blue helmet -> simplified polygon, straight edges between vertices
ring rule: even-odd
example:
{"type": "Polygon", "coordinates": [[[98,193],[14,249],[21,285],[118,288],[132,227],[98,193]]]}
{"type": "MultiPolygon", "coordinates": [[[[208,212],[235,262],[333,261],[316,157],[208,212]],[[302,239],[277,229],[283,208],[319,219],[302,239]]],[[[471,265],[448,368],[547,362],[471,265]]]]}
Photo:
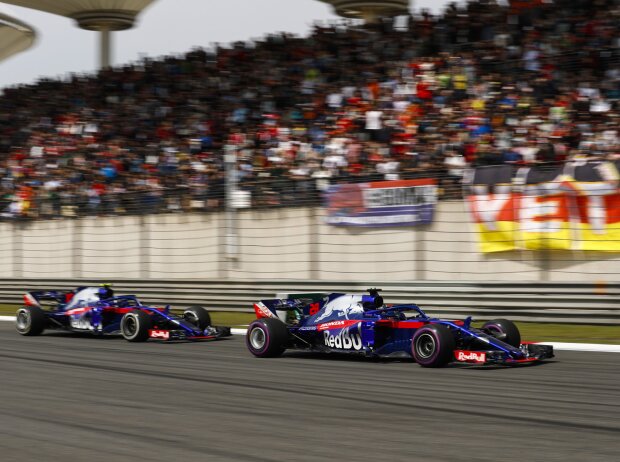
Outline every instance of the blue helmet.
{"type": "Polygon", "coordinates": [[[100,300],[103,300],[111,298],[114,296],[114,292],[112,288],[111,289],[111,284],[102,284],[98,291],[98,293],[100,300]]]}

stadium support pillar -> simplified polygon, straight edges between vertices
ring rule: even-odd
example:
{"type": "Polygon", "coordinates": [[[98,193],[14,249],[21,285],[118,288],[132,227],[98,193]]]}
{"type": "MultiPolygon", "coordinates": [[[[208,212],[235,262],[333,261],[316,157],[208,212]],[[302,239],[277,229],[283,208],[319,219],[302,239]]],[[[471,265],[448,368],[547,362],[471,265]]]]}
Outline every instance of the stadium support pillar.
{"type": "Polygon", "coordinates": [[[112,32],[108,29],[102,29],[99,31],[100,37],[100,69],[108,69],[111,64],[111,46],[112,32]]]}

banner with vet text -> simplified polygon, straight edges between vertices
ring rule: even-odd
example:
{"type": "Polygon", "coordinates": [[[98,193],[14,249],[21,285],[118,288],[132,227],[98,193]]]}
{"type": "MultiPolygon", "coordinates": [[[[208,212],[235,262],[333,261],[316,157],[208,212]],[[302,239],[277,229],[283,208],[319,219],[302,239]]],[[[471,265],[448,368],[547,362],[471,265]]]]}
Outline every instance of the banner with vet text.
{"type": "Polygon", "coordinates": [[[516,167],[505,165],[479,167],[469,173],[467,201],[478,233],[482,253],[497,252],[522,249],[531,250],[571,250],[620,252],[620,184],[617,164],[605,161],[580,161],[558,166],[516,167]]]}

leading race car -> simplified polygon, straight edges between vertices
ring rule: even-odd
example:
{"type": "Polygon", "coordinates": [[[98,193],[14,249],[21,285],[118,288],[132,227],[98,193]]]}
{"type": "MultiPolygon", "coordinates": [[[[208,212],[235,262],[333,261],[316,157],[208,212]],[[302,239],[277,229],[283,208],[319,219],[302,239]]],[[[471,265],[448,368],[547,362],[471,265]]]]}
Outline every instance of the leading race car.
{"type": "Polygon", "coordinates": [[[142,342],[149,339],[168,340],[210,340],[232,335],[228,327],[212,327],[209,312],[203,307],[193,306],[184,310],[181,316],[171,313],[169,306],[164,308],[143,305],[135,295],[115,296],[111,288],[106,285],[101,287],[80,287],[72,291],[39,291],[29,292],[24,295],[25,305],[17,310],[16,319],[16,328],[19,333],[26,336],[40,335],[45,329],[59,329],[76,332],[87,332],[95,335],[120,334],[129,342],[142,342]]]}
{"type": "Polygon", "coordinates": [[[427,367],[440,367],[452,362],[510,365],[533,363],[554,356],[552,346],[527,343],[522,343],[520,333],[515,324],[505,319],[497,319],[487,322],[480,328],[471,327],[471,316],[463,321],[446,320],[428,317],[416,304],[394,305],[385,305],[378,289],[368,289],[369,295],[334,293],[313,299],[276,299],[262,300],[253,305],[258,319],[250,324],[246,336],[246,344],[250,352],[257,357],[273,357],[281,355],[286,349],[294,348],[318,351],[354,353],[383,357],[397,355],[411,356],[419,365],[427,367]],[[409,318],[405,313],[414,314],[409,318]]]}

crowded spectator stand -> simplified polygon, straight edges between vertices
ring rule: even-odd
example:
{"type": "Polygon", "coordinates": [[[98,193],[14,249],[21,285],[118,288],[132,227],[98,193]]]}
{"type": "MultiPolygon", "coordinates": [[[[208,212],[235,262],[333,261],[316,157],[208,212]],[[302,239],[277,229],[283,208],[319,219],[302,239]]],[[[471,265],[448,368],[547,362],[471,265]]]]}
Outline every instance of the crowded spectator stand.
{"type": "Polygon", "coordinates": [[[481,0],[462,6],[451,5],[440,17],[426,13],[364,26],[356,23],[317,24],[308,38],[276,33],[260,41],[192,50],[183,56],[149,59],[92,75],[74,75],[65,80],[44,79],[35,84],[5,89],[0,99],[0,205],[4,219],[29,219],[143,213],[220,210],[225,204],[226,179],[223,152],[235,152],[237,187],[249,194],[251,207],[272,207],[317,204],[330,183],[436,178],[442,200],[462,198],[462,182],[469,168],[485,165],[549,165],[586,161],[619,163],[620,151],[618,132],[620,89],[620,4],[616,0],[495,3],[481,0]]]}

